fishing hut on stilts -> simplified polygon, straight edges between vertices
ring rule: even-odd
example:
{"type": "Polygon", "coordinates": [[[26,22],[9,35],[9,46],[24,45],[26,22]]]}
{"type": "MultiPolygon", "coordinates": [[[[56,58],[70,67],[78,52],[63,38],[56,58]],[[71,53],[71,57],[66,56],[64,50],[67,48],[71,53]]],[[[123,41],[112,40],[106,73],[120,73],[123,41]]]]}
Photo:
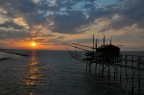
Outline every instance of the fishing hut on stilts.
{"type": "Polygon", "coordinates": [[[119,85],[125,89],[127,95],[144,95],[144,74],[143,75],[144,67],[144,56],[132,55],[122,54],[120,53],[120,49],[118,46],[114,45],[113,46],[111,39],[109,44],[105,44],[105,34],[103,40],[103,44],[100,46],[98,46],[98,39],[95,39],[93,34],[93,42],[92,47],[75,43],[69,44],[63,43],[66,45],[85,51],[85,58],[83,58],[83,60],[86,64],[86,72],[90,74],[90,75],[94,75],[96,80],[112,84],[114,83],[119,85]],[[84,47],[89,48],[92,50],[85,49],[86,48],[84,47]],[[82,47],[84,48],[81,48],[82,47]]]}

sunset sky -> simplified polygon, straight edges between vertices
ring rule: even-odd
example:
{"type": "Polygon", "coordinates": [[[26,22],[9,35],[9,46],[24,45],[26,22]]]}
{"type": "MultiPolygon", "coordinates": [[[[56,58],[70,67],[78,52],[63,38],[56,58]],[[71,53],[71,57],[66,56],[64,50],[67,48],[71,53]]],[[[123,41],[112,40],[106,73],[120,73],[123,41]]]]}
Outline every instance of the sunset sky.
{"type": "Polygon", "coordinates": [[[124,45],[120,48],[123,50],[135,50],[137,51],[144,50],[144,0],[0,0],[0,48],[6,48],[27,49],[31,48],[31,42],[34,41],[38,43],[36,48],[41,49],[53,49],[64,50],[68,48],[68,47],[60,43],[73,43],[73,42],[82,44],[87,45],[92,45],[92,35],[95,34],[95,38],[99,39],[99,43],[100,45],[102,40],[104,33],[108,43],[112,36],[112,43],[115,45],[124,45]]]}

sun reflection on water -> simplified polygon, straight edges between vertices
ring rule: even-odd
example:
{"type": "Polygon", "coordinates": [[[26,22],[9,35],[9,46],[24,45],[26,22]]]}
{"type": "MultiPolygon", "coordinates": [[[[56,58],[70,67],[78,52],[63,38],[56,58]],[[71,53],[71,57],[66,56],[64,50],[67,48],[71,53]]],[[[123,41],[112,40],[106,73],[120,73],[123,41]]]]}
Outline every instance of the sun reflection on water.
{"type": "Polygon", "coordinates": [[[28,66],[27,70],[24,83],[25,83],[25,88],[29,89],[26,91],[26,94],[32,95],[30,94],[34,95],[31,93],[35,93],[36,89],[39,89],[43,82],[42,79],[42,73],[40,69],[39,64],[40,64],[38,58],[36,56],[36,51],[32,51],[32,55],[29,61],[29,68],[28,66]]]}

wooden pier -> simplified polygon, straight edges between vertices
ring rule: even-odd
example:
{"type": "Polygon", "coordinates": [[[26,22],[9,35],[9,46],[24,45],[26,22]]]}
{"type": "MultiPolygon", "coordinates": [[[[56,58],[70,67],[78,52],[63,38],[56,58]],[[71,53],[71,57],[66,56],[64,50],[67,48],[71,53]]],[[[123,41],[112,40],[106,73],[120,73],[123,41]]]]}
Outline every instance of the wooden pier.
{"type": "Polygon", "coordinates": [[[102,79],[100,81],[116,83],[119,83],[123,88],[127,90],[127,94],[130,95],[144,95],[142,94],[144,90],[144,86],[141,85],[144,84],[144,78],[143,74],[144,68],[144,56],[126,55],[121,55],[121,56],[117,58],[110,62],[108,61],[103,61],[103,58],[101,59],[86,60],[86,72],[90,73],[88,74],[96,75],[94,76],[98,79],[102,79]]]}
{"type": "Polygon", "coordinates": [[[144,95],[144,73],[143,75],[144,69],[144,56],[122,54],[120,54],[120,49],[118,46],[112,45],[112,41],[110,39],[110,44],[105,44],[105,34],[103,40],[103,44],[100,46],[98,46],[97,39],[95,40],[93,34],[93,42],[92,47],[75,43],[69,44],[63,43],[66,45],[79,49],[83,50],[87,53],[85,53],[85,58],[83,58],[83,59],[86,64],[86,72],[91,75],[95,76],[95,78],[97,81],[108,82],[112,84],[113,83],[119,84],[119,86],[126,90],[126,94],[129,95],[144,95]],[[84,49],[86,48],[90,48],[88,49],[84,49]],[[89,49],[92,49],[93,50],[89,50],[89,49]]]}

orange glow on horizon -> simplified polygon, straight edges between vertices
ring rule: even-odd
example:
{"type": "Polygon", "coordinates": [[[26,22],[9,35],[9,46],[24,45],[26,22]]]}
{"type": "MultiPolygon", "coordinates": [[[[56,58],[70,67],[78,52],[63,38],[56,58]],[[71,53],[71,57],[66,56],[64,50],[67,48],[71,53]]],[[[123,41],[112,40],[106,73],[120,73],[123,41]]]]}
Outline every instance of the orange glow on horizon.
{"type": "MultiPolygon", "coordinates": [[[[14,41],[12,45],[10,41],[6,41],[2,43],[4,43],[6,48],[9,47],[7,48],[15,49],[19,49],[34,50],[63,50],[67,49],[67,46],[63,45],[64,44],[60,44],[46,43],[33,41],[29,41],[23,40],[24,41],[16,40],[18,41],[14,41]]],[[[70,48],[69,46],[68,48],[70,48]]]]}

